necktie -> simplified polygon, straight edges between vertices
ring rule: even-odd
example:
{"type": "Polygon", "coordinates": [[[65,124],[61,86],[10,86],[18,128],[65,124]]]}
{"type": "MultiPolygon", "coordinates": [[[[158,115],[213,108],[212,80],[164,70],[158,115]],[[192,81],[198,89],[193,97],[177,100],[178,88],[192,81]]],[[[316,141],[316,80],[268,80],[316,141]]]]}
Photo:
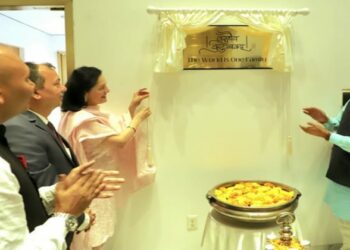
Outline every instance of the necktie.
{"type": "MultiPolygon", "coordinates": [[[[67,142],[65,142],[64,138],[59,134],[51,122],[47,122],[49,123],[47,125],[50,130],[52,134],[55,138],[61,147],[69,158],[70,159],[71,159],[74,165],[77,166],[79,165],[78,161],[75,155],[70,146],[67,142]],[[70,150],[68,155],[66,149],[70,150]]],[[[1,134],[1,130],[0,132],[1,134]]]]}
{"type": "Polygon", "coordinates": [[[56,138],[60,145],[61,146],[62,146],[64,150],[65,146],[65,145],[61,136],[57,131],[54,126],[51,122],[48,122],[47,127],[48,125],[48,127],[51,131],[55,138],[56,138]]]}

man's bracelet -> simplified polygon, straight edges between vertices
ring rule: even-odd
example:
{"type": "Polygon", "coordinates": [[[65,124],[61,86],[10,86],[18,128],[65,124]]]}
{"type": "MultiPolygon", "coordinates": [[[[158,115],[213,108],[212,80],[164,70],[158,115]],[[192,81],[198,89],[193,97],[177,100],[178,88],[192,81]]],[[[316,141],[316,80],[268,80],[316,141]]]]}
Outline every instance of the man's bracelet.
{"type": "Polygon", "coordinates": [[[133,130],[134,132],[135,134],[136,132],[136,128],[135,128],[131,126],[127,126],[127,128],[129,128],[133,130]]]}

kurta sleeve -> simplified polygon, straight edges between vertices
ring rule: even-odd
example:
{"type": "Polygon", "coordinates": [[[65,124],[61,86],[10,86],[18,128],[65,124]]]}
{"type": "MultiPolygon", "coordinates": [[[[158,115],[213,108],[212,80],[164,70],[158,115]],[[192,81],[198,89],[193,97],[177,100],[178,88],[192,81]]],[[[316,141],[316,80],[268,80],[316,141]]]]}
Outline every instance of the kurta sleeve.
{"type": "Polygon", "coordinates": [[[56,217],[49,218],[45,223],[36,227],[30,234],[28,231],[26,221],[23,201],[22,197],[19,193],[19,185],[15,176],[13,175],[7,162],[0,157],[0,202],[1,206],[0,213],[0,249],[5,250],[45,250],[49,249],[56,250],[61,250],[66,249],[65,237],[67,233],[64,218],[56,217]]]}
{"type": "Polygon", "coordinates": [[[94,160],[99,159],[99,160],[104,159],[109,157],[110,151],[103,143],[107,138],[111,136],[118,135],[121,131],[121,129],[116,129],[112,127],[107,124],[96,119],[86,121],[76,128],[73,135],[75,141],[81,145],[80,150],[80,154],[81,160],[86,161],[94,160]]]}

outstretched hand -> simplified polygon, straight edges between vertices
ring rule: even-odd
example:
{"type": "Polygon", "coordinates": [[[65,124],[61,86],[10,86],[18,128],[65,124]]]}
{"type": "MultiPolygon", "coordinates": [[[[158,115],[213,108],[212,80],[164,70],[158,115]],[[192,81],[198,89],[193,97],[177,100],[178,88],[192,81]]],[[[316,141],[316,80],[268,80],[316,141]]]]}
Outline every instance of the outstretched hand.
{"type": "Polygon", "coordinates": [[[110,170],[108,171],[106,170],[102,172],[104,176],[103,181],[104,187],[100,193],[98,194],[96,198],[109,198],[113,196],[114,195],[114,191],[118,190],[121,188],[121,184],[125,182],[125,179],[123,178],[116,178],[118,177],[115,177],[119,175],[119,171],[110,170]]]}
{"type": "Polygon", "coordinates": [[[147,108],[143,108],[136,113],[134,117],[134,119],[138,119],[139,121],[140,122],[144,121],[146,119],[151,115],[151,111],[150,108],[146,107],[147,108]]]}
{"type": "Polygon", "coordinates": [[[114,191],[120,189],[120,184],[124,182],[124,178],[115,178],[120,173],[117,171],[105,171],[93,169],[90,167],[94,164],[94,160],[85,164],[83,164],[75,168],[67,175],[60,175],[56,188],[55,199],[55,212],[60,212],[67,213],[78,216],[88,207],[93,199],[98,198],[109,198],[114,195],[114,191]]]}
{"type": "MultiPolygon", "coordinates": [[[[80,174],[74,177],[76,181],[72,183],[71,181],[73,177],[62,174],[63,175],[59,175],[59,181],[56,186],[55,201],[55,212],[61,212],[71,214],[75,216],[80,216],[83,212],[90,204],[92,200],[98,196],[101,191],[105,188],[105,184],[103,182],[104,175],[103,175],[101,170],[94,170],[84,174],[80,174]]],[[[81,166],[77,168],[83,168],[81,166]]]]}
{"type": "Polygon", "coordinates": [[[311,135],[317,136],[325,139],[328,140],[330,136],[330,132],[326,129],[325,129],[323,125],[319,123],[316,123],[308,122],[306,126],[304,126],[300,125],[300,128],[305,132],[311,135]]]}
{"type": "Polygon", "coordinates": [[[70,173],[66,176],[64,178],[65,180],[63,184],[67,187],[71,186],[81,178],[81,176],[85,175],[90,174],[95,170],[90,167],[96,162],[93,160],[91,161],[90,161],[72,169],[70,173]]]}
{"type": "Polygon", "coordinates": [[[318,122],[323,124],[327,122],[329,118],[327,116],[324,111],[321,110],[315,107],[306,107],[308,108],[304,108],[303,111],[306,115],[308,115],[312,118],[318,122]]]}

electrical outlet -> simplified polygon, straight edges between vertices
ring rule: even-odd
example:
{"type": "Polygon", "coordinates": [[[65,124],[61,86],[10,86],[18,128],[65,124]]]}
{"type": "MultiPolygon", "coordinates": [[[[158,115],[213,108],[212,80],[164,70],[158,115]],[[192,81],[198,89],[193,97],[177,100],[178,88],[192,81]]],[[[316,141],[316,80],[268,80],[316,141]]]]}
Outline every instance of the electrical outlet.
{"type": "Polygon", "coordinates": [[[187,215],[187,230],[189,231],[193,231],[198,229],[198,215],[190,214],[191,215],[187,215]]]}

